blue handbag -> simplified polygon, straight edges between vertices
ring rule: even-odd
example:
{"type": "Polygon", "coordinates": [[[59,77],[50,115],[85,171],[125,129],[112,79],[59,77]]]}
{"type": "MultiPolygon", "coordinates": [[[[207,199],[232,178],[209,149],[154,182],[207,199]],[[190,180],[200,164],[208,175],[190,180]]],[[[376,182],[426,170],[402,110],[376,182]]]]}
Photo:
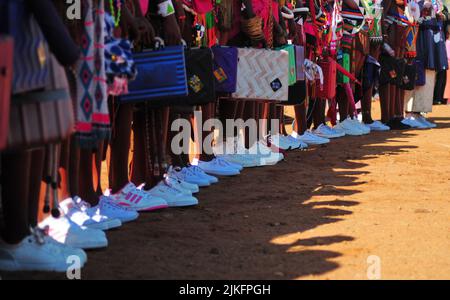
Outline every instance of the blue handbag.
{"type": "Polygon", "coordinates": [[[49,62],[50,58],[50,54],[46,40],[39,26],[34,18],[27,9],[24,0],[0,0],[0,32],[8,34],[12,36],[14,40],[14,64],[12,93],[16,94],[45,88],[50,82],[49,62]]]}
{"type": "Polygon", "coordinates": [[[188,95],[187,78],[184,51],[184,46],[169,46],[156,50],[147,50],[133,55],[137,70],[137,78],[129,83],[129,93],[119,97],[119,101],[124,103],[131,102],[145,102],[163,98],[178,97],[183,97],[188,95]]]}
{"type": "Polygon", "coordinates": [[[214,64],[213,71],[215,79],[215,87],[217,92],[232,93],[236,91],[237,70],[238,58],[238,52],[237,48],[231,47],[226,47],[216,46],[212,48],[214,59],[214,64]]]}
{"type": "Polygon", "coordinates": [[[415,81],[416,86],[423,86],[426,84],[425,69],[425,65],[422,59],[416,58],[415,62],[417,70],[416,75],[416,83],[415,81]]]}

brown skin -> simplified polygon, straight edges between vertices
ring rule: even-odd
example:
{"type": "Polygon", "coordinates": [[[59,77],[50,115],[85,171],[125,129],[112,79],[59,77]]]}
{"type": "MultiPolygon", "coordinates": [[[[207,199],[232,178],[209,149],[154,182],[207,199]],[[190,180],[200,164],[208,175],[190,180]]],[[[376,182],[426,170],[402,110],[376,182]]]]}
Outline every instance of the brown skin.
{"type": "Polygon", "coordinates": [[[181,42],[181,35],[180,28],[179,28],[175,14],[173,14],[163,19],[163,23],[165,42],[166,45],[179,45],[181,42]]]}
{"type": "MultiPolygon", "coordinates": [[[[372,85],[371,87],[364,92],[362,102],[361,101],[362,112],[363,122],[367,124],[369,124],[373,122],[373,120],[371,114],[372,100],[373,90],[374,86],[372,85]]],[[[377,60],[379,59],[380,51],[380,46],[377,46],[371,45],[370,50],[370,55],[376,59],[377,60]]]]}

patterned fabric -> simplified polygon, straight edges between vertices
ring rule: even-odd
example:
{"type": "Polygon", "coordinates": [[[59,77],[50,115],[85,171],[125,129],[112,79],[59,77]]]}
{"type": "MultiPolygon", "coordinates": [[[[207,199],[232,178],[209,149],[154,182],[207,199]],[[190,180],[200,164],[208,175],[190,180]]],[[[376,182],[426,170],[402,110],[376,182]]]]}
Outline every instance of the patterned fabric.
{"type": "Polygon", "coordinates": [[[432,111],[433,99],[433,94],[435,83],[436,72],[433,70],[426,70],[426,84],[423,86],[416,86],[414,90],[405,92],[405,99],[404,97],[406,107],[406,111],[415,112],[422,112],[426,113],[432,111]]]}
{"type": "Polygon", "coordinates": [[[381,23],[382,16],[383,12],[383,9],[381,5],[382,0],[363,0],[362,4],[363,3],[366,11],[368,26],[369,40],[370,38],[371,43],[375,44],[379,44],[382,42],[381,23]]]}
{"type": "Polygon", "coordinates": [[[107,89],[104,56],[104,0],[82,0],[84,16],[84,28],[81,38],[81,53],[80,58],[75,67],[76,85],[76,105],[75,109],[76,117],[76,137],[81,147],[94,147],[98,141],[109,137],[110,131],[110,123],[107,102],[107,89]]]}
{"type": "Polygon", "coordinates": [[[133,60],[131,44],[129,40],[115,38],[113,33],[114,29],[114,20],[110,14],[106,13],[105,16],[105,64],[107,79],[108,83],[112,83],[115,76],[125,77],[129,80],[135,79],[137,72],[134,60],[133,60]]]}
{"type": "Polygon", "coordinates": [[[253,12],[258,16],[262,18],[263,22],[263,30],[267,45],[268,48],[271,48],[273,44],[273,18],[271,17],[272,13],[272,3],[271,5],[272,0],[252,0],[252,2],[253,12]]]}
{"type": "Polygon", "coordinates": [[[197,46],[210,47],[211,47],[217,44],[216,30],[215,25],[215,18],[214,11],[210,11],[202,14],[198,13],[195,17],[195,19],[194,23],[203,28],[205,32],[202,34],[199,41],[196,41],[197,46]]]}
{"type": "Polygon", "coordinates": [[[443,70],[448,69],[448,66],[442,22],[437,20],[436,18],[432,18],[428,20],[425,20],[421,23],[420,28],[418,35],[416,44],[417,50],[417,57],[423,60],[426,69],[443,70]]]}
{"type": "Polygon", "coordinates": [[[410,26],[405,30],[407,30],[406,39],[406,50],[405,57],[413,58],[416,57],[416,43],[418,31],[418,26],[410,26]]]}

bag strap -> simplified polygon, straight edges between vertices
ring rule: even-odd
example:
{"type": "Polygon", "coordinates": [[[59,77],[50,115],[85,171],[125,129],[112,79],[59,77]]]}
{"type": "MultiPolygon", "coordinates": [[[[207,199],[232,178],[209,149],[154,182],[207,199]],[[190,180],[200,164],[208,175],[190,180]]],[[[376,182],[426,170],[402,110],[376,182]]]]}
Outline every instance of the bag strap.
{"type": "Polygon", "coordinates": [[[13,95],[12,100],[13,103],[16,104],[35,103],[50,102],[63,101],[70,100],[70,96],[67,89],[55,89],[57,90],[42,91],[38,92],[34,92],[23,94],[17,95],[13,95]]]}

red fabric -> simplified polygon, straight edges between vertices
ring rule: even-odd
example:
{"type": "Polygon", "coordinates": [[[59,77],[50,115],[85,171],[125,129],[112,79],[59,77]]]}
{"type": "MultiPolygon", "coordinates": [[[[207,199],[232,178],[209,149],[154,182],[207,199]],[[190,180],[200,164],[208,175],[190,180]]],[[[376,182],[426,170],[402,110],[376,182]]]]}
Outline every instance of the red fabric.
{"type": "Polygon", "coordinates": [[[146,14],[148,10],[149,4],[149,0],[140,0],[140,4],[141,10],[144,16],[145,14],[146,16],[146,14]]]}
{"type": "Polygon", "coordinates": [[[278,2],[276,2],[272,1],[272,9],[274,17],[274,18],[278,24],[280,22],[278,10],[279,9],[279,5],[278,2]]]}
{"type": "Polygon", "coordinates": [[[5,69],[5,76],[0,75],[0,150],[6,147],[9,124],[9,117],[11,88],[12,84],[13,62],[13,51],[14,47],[12,38],[8,38],[6,39],[0,40],[0,69],[5,69]]]}
{"type": "Polygon", "coordinates": [[[331,59],[332,58],[327,58],[327,59],[318,63],[318,65],[322,68],[324,80],[322,90],[319,82],[317,82],[316,87],[316,97],[321,98],[327,99],[331,99],[335,97],[336,91],[336,68],[337,62],[331,59]]]}
{"type": "Polygon", "coordinates": [[[329,109],[327,113],[327,117],[329,118],[331,123],[333,126],[337,124],[337,105],[336,98],[332,98],[331,101],[331,103],[329,109]]]}
{"type": "Polygon", "coordinates": [[[271,4],[272,0],[252,0],[252,2],[253,10],[256,15],[261,17],[263,21],[263,29],[266,40],[267,42],[269,39],[269,37],[272,32],[268,31],[272,29],[267,28],[269,27],[269,19],[271,11],[271,4]]]}
{"type": "Polygon", "coordinates": [[[196,10],[194,11],[200,14],[204,14],[213,10],[213,5],[211,0],[194,0],[192,1],[193,5],[193,9],[196,10]]]}
{"type": "Polygon", "coordinates": [[[240,17],[241,19],[240,12],[240,1],[238,0],[233,0],[233,22],[232,27],[229,34],[229,39],[231,39],[237,35],[240,31],[240,17]]]}

